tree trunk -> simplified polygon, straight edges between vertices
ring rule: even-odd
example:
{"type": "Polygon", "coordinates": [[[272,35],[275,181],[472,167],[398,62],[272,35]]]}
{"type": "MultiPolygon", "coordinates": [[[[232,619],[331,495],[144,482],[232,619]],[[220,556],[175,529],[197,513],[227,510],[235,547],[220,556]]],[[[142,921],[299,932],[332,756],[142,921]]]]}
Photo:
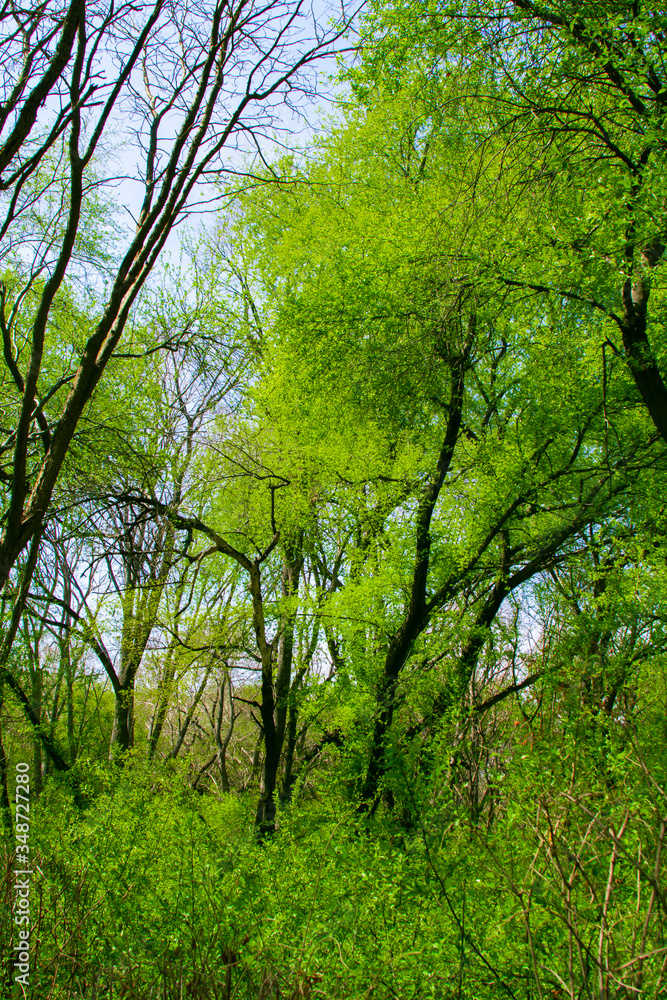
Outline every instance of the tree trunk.
{"type": "Polygon", "coordinates": [[[296,690],[290,690],[287,730],[287,742],[284,757],[284,768],[282,786],[280,794],[280,802],[286,804],[291,802],[294,779],[293,772],[297,735],[298,706],[296,700],[296,690]]]}
{"type": "Polygon", "coordinates": [[[116,694],[114,709],[114,715],[111,739],[111,745],[110,758],[118,751],[124,752],[132,748],[134,744],[134,676],[132,676],[132,684],[124,687],[116,694]]]}
{"type": "Polygon", "coordinates": [[[295,543],[285,547],[281,581],[282,598],[285,603],[281,626],[274,686],[272,674],[272,648],[268,646],[268,657],[263,653],[262,702],[261,712],[264,732],[265,755],[260,785],[260,793],[255,824],[261,835],[274,831],[276,808],[274,796],[285,732],[293,657],[294,634],[297,612],[296,599],[298,595],[300,573],[303,563],[301,533],[295,543]]]}
{"type": "Polygon", "coordinates": [[[428,623],[430,615],[426,600],[427,584],[431,561],[431,523],[436,504],[451,465],[457,442],[462,419],[464,384],[467,356],[474,330],[474,320],[471,316],[468,343],[460,357],[451,358],[449,411],[446,430],[434,469],[420,502],[416,517],[413,571],[409,597],[403,621],[389,641],[383,673],[376,694],[377,713],[366,774],[361,793],[361,809],[373,808],[377,802],[378,783],[385,770],[385,744],[393,718],[399,677],[414,642],[428,623]]]}

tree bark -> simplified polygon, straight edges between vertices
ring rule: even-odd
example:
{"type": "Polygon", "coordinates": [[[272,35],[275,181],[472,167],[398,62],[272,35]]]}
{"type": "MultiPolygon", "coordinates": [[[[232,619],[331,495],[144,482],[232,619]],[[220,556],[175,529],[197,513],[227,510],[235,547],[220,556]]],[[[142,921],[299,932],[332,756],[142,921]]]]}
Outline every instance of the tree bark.
{"type": "MultiPolygon", "coordinates": [[[[650,271],[663,257],[665,248],[660,242],[641,253],[640,273],[626,279],[622,290],[623,308],[623,320],[621,326],[622,339],[628,365],[635,383],[653,423],[663,440],[667,443],[667,390],[649,342],[647,332],[650,285],[650,271]]],[[[636,273],[638,265],[635,259],[628,262],[636,273]]],[[[628,246],[628,254],[632,259],[637,251],[628,246]]]]}
{"type": "Polygon", "coordinates": [[[296,603],[303,560],[302,549],[302,533],[298,538],[284,548],[281,581],[281,594],[286,607],[281,617],[280,633],[274,685],[269,658],[269,669],[265,671],[263,662],[262,697],[261,713],[264,732],[265,753],[262,774],[260,781],[260,793],[256,816],[256,825],[261,835],[274,831],[276,810],[275,795],[278,772],[284,740],[293,660],[294,635],[297,612],[296,603]]]}

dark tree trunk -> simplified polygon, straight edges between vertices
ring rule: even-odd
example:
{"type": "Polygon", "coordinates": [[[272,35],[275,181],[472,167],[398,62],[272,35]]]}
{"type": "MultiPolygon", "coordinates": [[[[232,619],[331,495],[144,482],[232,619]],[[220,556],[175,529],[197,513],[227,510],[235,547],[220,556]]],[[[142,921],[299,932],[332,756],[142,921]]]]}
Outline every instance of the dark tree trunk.
{"type": "Polygon", "coordinates": [[[295,689],[291,690],[289,698],[288,715],[286,734],[287,739],[284,756],[284,767],[282,785],[280,793],[280,801],[286,804],[291,802],[293,785],[295,780],[293,773],[297,736],[298,709],[295,689]]]}
{"type": "MultiPolygon", "coordinates": [[[[467,348],[461,357],[452,360],[450,382],[450,395],[447,427],[432,477],[426,488],[417,512],[415,535],[415,552],[410,597],[403,622],[389,642],[382,677],[376,693],[376,718],[366,774],[361,794],[362,809],[372,808],[377,801],[378,783],[385,770],[385,747],[387,735],[393,720],[399,676],[414,642],[429,621],[430,615],[426,600],[427,584],[431,555],[431,523],[435,507],[452,461],[461,425],[467,348]]],[[[475,324],[471,322],[471,334],[475,324]]]]}
{"type": "Polygon", "coordinates": [[[296,604],[301,570],[303,563],[301,534],[294,543],[284,548],[281,587],[285,608],[282,618],[274,684],[272,674],[271,649],[266,667],[263,658],[262,701],[261,710],[265,749],[264,762],[260,784],[260,793],[256,816],[256,825],[261,835],[275,830],[275,791],[285,733],[293,658],[294,635],[297,611],[296,604]]]}
{"type": "Polygon", "coordinates": [[[123,687],[116,694],[114,709],[114,715],[111,738],[111,756],[118,751],[124,752],[132,748],[134,744],[134,690],[133,685],[134,677],[132,677],[132,685],[123,687]]]}

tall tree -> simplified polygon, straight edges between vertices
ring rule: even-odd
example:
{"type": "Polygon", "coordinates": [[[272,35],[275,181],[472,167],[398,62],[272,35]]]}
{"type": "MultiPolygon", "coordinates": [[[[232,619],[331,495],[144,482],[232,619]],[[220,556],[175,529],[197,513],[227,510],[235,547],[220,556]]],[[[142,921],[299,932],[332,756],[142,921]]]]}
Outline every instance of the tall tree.
{"type": "MultiPolygon", "coordinates": [[[[256,240],[250,278],[266,301],[266,378],[258,398],[273,422],[286,429],[285,438],[305,469],[315,459],[338,479],[334,504],[356,493],[357,515],[366,518],[355,553],[341,575],[344,585],[325,611],[364,625],[344,626],[350,658],[358,677],[365,659],[376,712],[362,797],[371,804],[388,765],[387,744],[396,713],[420,671],[439,670],[442,688],[429,711],[432,719],[466,698],[481,652],[505,600],[537,575],[567,559],[590,520],[612,511],[644,462],[661,460],[644,428],[644,444],[631,420],[610,440],[606,420],[623,420],[624,393],[594,383],[574,335],[583,326],[576,304],[503,294],[482,257],[482,236],[493,237],[504,224],[508,241],[518,241],[525,221],[522,212],[507,226],[507,192],[490,197],[491,174],[485,176],[486,197],[471,198],[469,134],[434,112],[422,98],[398,94],[350,110],[347,124],[334,131],[317,160],[287,199],[247,203],[241,223],[256,240]],[[441,637],[435,657],[433,631],[441,637]]],[[[502,165],[495,178],[507,188],[522,183],[517,163],[512,174],[502,165]]]]}

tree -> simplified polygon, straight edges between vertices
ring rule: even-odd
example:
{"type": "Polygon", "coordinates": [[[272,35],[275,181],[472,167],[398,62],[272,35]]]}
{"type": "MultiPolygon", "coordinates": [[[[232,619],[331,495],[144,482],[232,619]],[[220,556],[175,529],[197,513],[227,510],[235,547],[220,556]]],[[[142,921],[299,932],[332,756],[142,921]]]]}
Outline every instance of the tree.
{"type": "Polygon", "coordinates": [[[3,529],[0,538],[0,584],[5,585],[20,553],[30,544],[38,546],[52,498],[82,415],[120,343],[133,308],[174,226],[187,214],[200,184],[220,176],[226,149],[262,151],[263,138],[281,103],[308,87],[304,73],[314,61],[331,54],[343,31],[334,29],[304,42],[301,31],[304,15],[301,4],[222,3],[166,5],[163,0],[139,6],[96,4],[88,8],[76,0],[52,16],[41,7],[4,11],[2,21],[5,73],[1,103],[5,137],[0,153],[5,214],[0,229],[11,274],[1,287],[0,306],[6,386],[14,393],[4,413],[3,529]],[[100,263],[93,225],[107,226],[108,204],[97,193],[120,179],[137,189],[138,212],[124,249],[102,255],[103,282],[98,281],[95,306],[67,355],[58,350],[58,303],[66,283],[86,278],[83,268],[100,263]],[[135,159],[135,173],[105,174],[109,144],[123,120],[128,124],[123,155],[135,159]]]}
{"type": "MultiPolygon", "coordinates": [[[[314,457],[339,480],[333,503],[340,507],[348,486],[361,526],[357,547],[341,575],[342,587],[324,612],[364,626],[343,626],[353,670],[360,678],[364,660],[376,708],[362,798],[372,804],[388,765],[388,742],[396,713],[425,672],[437,673],[442,687],[421,720],[425,729],[467,699],[480,656],[505,600],[541,573],[573,558],[581,532],[594,520],[611,515],[645,463],[659,458],[642,423],[624,422],[625,396],[592,380],[574,335],[582,321],[575,304],[500,294],[484,263],[469,259],[482,235],[481,207],[459,196],[468,189],[468,135],[455,133],[418,98],[405,107],[402,96],[375,100],[369,109],[351,109],[348,124],[335,131],[306,175],[295,172],[295,188],[288,199],[246,203],[241,226],[255,240],[249,279],[267,303],[264,329],[267,376],[259,400],[304,468],[314,457]],[[611,443],[605,428],[612,418],[619,437],[611,443]],[[413,122],[422,115],[422,135],[416,137],[413,122]]],[[[505,219],[503,198],[485,202],[487,236],[505,219]]],[[[519,215],[508,234],[518,241],[524,217],[519,215]]]]}

